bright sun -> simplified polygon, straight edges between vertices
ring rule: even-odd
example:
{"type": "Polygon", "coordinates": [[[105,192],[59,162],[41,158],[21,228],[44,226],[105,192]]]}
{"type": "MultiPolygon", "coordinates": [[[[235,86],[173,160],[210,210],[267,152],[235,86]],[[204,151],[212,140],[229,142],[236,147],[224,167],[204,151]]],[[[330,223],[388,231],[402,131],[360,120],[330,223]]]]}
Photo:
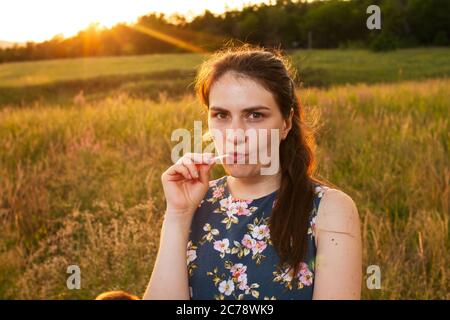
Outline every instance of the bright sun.
{"type": "Polygon", "coordinates": [[[216,13],[224,12],[226,8],[240,8],[245,3],[271,2],[267,1],[236,0],[232,1],[213,0],[203,1],[169,0],[165,1],[145,0],[25,0],[3,0],[0,6],[0,40],[18,42],[33,41],[37,42],[49,39],[59,33],[66,37],[74,35],[80,30],[85,28],[92,23],[98,23],[102,26],[109,27],[119,22],[133,22],[138,17],[153,11],[169,14],[177,12],[190,16],[201,13],[206,9],[216,13]]]}

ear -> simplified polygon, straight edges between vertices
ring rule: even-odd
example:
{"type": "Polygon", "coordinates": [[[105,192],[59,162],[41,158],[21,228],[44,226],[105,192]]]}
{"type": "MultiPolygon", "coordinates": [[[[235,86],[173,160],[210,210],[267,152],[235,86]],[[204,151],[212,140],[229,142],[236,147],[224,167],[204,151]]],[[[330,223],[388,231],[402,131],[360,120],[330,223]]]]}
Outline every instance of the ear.
{"type": "Polygon", "coordinates": [[[289,132],[292,127],[292,119],[294,114],[294,110],[292,107],[290,110],[290,113],[287,119],[284,119],[283,124],[283,126],[281,136],[281,140],[287,139],[286,138],[289,132]]]}

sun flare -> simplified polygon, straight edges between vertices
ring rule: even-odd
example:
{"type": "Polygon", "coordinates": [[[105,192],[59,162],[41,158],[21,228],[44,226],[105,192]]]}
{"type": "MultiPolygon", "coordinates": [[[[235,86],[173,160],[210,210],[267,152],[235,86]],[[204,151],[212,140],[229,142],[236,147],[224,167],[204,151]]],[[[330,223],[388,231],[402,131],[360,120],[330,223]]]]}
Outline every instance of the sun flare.
{"type": "Polygon", "coordinates": [[[18,42],[33,41],[37,42],[49,39],[60,33],[65,37],[73,36],[79,31],[96,22],[101,27],[110,27],[119,22],[133,22],[140,16],[153,12],[161,12],[168,15],[178,13],[191,17],[201,13],[206,9],[216,13],[224,12],[228,8],[239,8],[248,3],[271,2],[269,1],[259,1],[241,0],[227,1],[219,0],[197,1],[174,0],[166,1],[144,0],[44,0],[37,1],[32,0],[4,0],[0,6],[0,40],[18,42]]]}

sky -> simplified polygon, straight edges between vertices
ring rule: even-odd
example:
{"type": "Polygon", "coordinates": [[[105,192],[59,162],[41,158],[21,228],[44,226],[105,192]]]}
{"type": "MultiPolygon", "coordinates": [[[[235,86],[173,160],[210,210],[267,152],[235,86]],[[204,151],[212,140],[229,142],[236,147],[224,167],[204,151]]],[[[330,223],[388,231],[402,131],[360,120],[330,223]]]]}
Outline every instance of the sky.
{"type": "Polygon", "coordinates": [[[191,17],[201,13],[206,9],[216,13],[222,13],[228,8],[239,8],[248,3],[269,3],[271,0],[231,0],[227,1],[219,0],[119,0],[0,0],[0,41],[23,42],[30,41],[39,42],[50,39],[59,33],[68,38],[93,23],[97,23],[101,26],[110,27],[119,22],[133,22],[140,16],[153,12],[162,12],[169,15],[173,13],[180,13],[191,17]]]}

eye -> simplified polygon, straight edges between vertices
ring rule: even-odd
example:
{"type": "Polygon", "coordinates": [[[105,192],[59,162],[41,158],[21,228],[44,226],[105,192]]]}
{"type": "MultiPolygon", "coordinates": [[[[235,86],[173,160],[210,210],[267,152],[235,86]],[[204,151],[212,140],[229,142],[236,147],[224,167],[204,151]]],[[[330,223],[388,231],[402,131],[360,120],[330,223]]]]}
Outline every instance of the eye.
{"type": "Polygon", "coordinates": [[[225,112],[216,112],[212,114],[213,119],[214,118],[221,119],[226,119],[227,115],[225,112]]]}
{"type": "Polygon", "coordinates": [[[216,114],[216,117],[219,119],[225,119],[227,117],[226,113],[222,112],[220,112],[216,114]]]}
{"type": "Polygon", "coordinates": [[[257,120],[263,118],[264,115],[262,113],[256,112],[250,112],[248,117],[252,120],[257,120]]]}

